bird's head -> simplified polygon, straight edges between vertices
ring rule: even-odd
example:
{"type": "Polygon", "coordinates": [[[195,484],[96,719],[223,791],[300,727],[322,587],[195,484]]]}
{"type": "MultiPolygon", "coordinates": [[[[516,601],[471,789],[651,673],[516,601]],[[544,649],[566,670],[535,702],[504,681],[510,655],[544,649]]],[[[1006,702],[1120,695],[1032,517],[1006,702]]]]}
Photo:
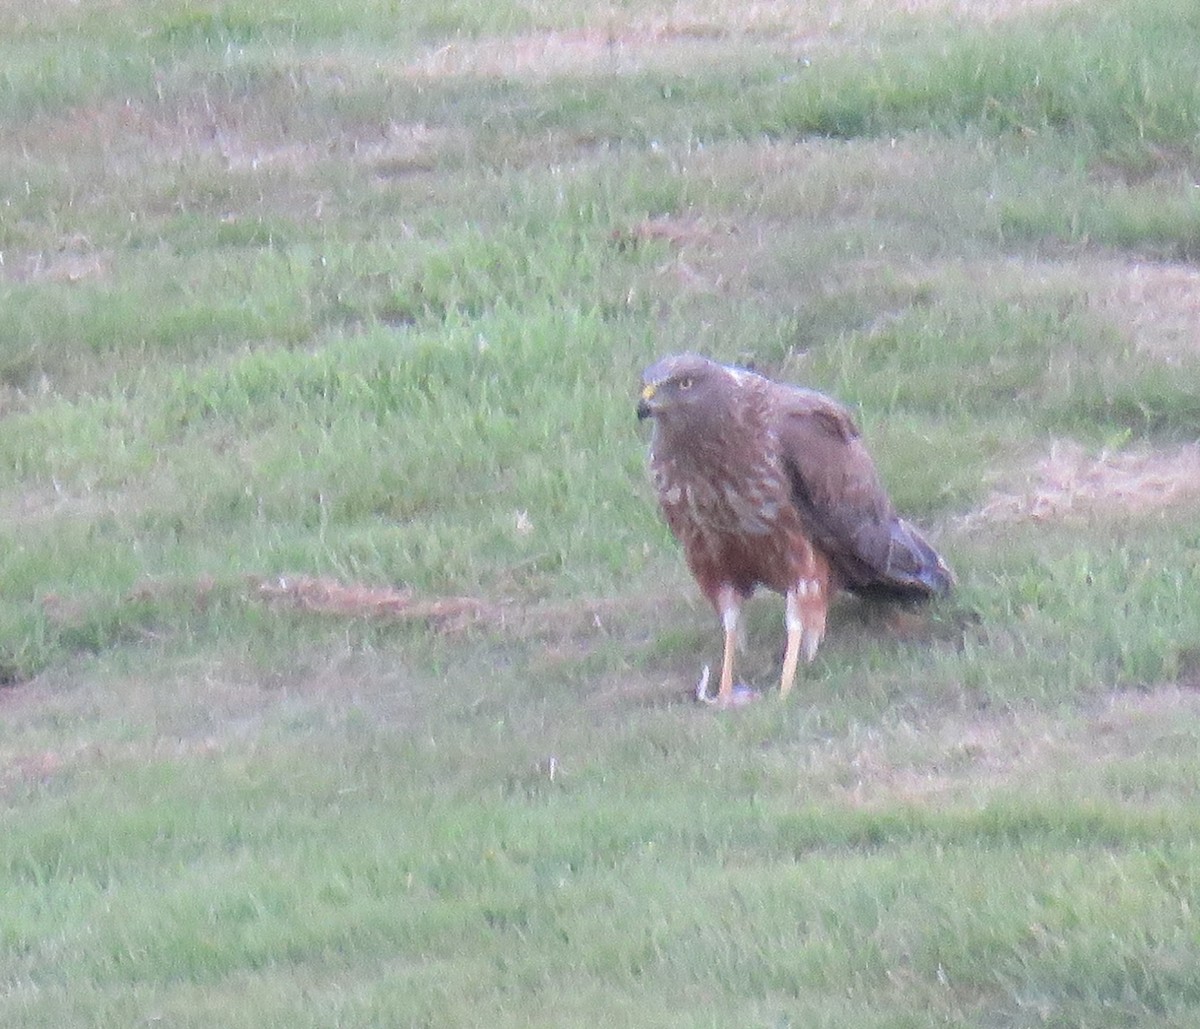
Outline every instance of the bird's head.
{"type": "Polygon", "coordinates": [[[730,377],[730,370],[715,362],[696,354],[681,354],[664,358],[645,370],[642,377],[642,387],[637,408],[638,419],[654,418],[662,422],[688,421],[693,414],[713,408],[723,394],[720,386],[730,377]]]}

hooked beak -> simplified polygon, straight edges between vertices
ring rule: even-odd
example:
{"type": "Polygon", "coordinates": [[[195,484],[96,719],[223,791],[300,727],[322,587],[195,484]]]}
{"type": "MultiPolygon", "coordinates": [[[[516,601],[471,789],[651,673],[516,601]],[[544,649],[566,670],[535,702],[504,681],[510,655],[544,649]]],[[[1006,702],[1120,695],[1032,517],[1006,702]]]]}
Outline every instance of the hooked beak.
{"type": "Polygon", "coordinates": [[[642,389],[640,399],[637,405],[636,412],[639,422],[653,415],[653,410],[649,402],[653,399],[657,391],[655,384],[648,384],[642,389]]]}

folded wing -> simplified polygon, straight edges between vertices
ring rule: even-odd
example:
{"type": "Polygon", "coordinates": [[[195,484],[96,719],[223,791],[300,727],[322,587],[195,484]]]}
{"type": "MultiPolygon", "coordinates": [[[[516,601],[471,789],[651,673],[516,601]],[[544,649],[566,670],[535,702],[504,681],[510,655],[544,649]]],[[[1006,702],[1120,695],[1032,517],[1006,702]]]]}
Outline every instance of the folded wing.
{"type": "Polygon", "coordinates": [[[780,451],[794,502],[813,541],[828,556],[845,588],[863,595],[899,599],[925,599],[947,591],[954,582],[951,570],[917,530],[896,514],[850,414],[835,401],[815,391],[775,384],[772,409],[780,451]]]}

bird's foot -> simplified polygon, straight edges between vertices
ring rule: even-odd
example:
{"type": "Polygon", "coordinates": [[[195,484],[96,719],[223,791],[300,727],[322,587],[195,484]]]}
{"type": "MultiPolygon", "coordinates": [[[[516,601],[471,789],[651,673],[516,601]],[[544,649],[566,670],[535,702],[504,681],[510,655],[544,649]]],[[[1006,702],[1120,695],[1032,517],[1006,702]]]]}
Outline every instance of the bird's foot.
{"type": "Polygon", "coordinates": [[[760,693],[744,683],[735,683],[727,697],[722,697],[720,693],[709,695],[708,690],[710,675],[709,665],[705,665],[695,688],[695,698],[699,702],[722,709],[727,709],[740,707],[759,699],[760,693]]]}

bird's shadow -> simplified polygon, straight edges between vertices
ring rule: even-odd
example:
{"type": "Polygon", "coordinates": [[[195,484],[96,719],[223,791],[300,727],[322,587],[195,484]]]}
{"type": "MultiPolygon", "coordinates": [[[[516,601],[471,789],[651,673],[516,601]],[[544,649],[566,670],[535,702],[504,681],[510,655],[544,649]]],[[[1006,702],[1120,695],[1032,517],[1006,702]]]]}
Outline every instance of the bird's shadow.
{"type": "MultiPolygon", "coordinates": [[[[980,622],[979,612],[944,601],[901,601],[866,598],[843,594],[832,603],[827,620],[826,634],[818,650],[814,664],[819,667],[823,658],[852,655],[868,649],[946,646],[961,651],[969,634],[980,622]]],[[[753,682],[777,669],[784,653],[785,639],[779,607],[756,599],[744,609],[743,635],[738,664],[753,682]]]]}
{"type": "Polygon", "coordinates": [[[974,610],[936,601],[897,602],[851,596],[838,599],[830,611],[831,637],[854,637],[875,642],[896,642],[908,644],[949,644],[960,650],[968,632],[981,621],[979,613],[974,610]]]}
{"type": "MultiPolygon", "coordinates": [[[[829,661],[839,664],[873,650],[908,650],[941,647],[963,650],[967,636],[981,622],[978,612],[945,599],[928,602],[902,602],[864,598],[843,594],[831,604],[825,637],[805,677],[820,676],[829,661]]],[[[635,702],[651,707],[668,706],[683,702],[696,704],[698,681],[706,664],[715,676],[721,660],[721,630],[716,617],[682,621],[655,638],[653,662],[672,683],[670,691],[649,690],[635,702]]],[[[785,645],[782,604],[778,598],[765,592],[757,595],[743,607],[742,633],[736,660],[736,678],[755,687],[766,697],[776,689],[785,645]]]]}

